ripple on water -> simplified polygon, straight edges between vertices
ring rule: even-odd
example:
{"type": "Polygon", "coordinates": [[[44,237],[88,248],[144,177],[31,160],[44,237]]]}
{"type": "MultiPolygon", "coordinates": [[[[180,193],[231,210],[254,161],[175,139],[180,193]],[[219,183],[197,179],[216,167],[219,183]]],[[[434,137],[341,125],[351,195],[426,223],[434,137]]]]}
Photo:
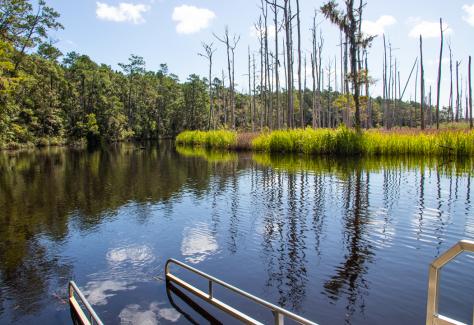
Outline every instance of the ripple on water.
{"type": "Polygon", "coordinates": [[[181,245],[181,253],[185,258],[186,261],[190,263],[195,264],[202,262],[212,255],[216,254],[219,248],[215,235],[210,229],[206,223],[200,223],[190,227],[186,227],[183,232],[183,237],[181,245]]]}

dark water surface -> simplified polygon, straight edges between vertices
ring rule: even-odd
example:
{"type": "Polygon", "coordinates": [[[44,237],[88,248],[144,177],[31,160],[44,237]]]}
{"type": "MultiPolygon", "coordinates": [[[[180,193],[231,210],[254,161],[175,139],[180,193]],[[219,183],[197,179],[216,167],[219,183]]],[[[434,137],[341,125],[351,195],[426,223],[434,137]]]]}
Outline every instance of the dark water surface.
{"type": "MultiPolygon", "coordinates": [[[[473,162],[420,159],[312,159],[297,157],[271,157],[266,155],[207,153],[201,150],[174,149],[168,142],[140,150],[128,144],[93,152],[58,149],[18,153],[0,153],[0,324],[70,324],[69,306],[65,303],[67,281],[74,278],[106,324],[206,323],[212,317],[226,324],[235,322],[191,295],[168,291],[162,279],[167,258],[177,258],[243,289],[322,324],[422,324],[425,318],[428,264],[460,239],[474,239],[474,181],[473,162]]],[[[464,255],[447,267],[442,277],[441,312],[466,322],[471,321],[474,298],[474,256],[464,255]]],[[[271,323],[271,314],[218,289],[216,295],[266,323],[271,323]]],[[[196,282],[204,289],[207,284],[196,282]]]]}

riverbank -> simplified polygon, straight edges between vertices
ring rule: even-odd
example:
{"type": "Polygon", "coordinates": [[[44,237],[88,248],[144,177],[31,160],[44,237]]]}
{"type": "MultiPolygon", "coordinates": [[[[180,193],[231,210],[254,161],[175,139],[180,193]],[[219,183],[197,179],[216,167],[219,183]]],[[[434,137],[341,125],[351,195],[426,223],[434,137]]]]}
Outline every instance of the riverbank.
{"type": "Polygon", "coordinates": [[[176,139],[177,145],[200,146],[210,149],[245,150],[274,153],[298,153],[312,155],[326,155],[349,156],[359,155],[374,156],[399,155],[448,156],[474,156],[474,131],[466,130],[434,130],[422,131],[411,129],[405,129],[389,131],[381,130],[375,130],[363,131],[359,133],[352,129],[343,127],[336,129],[314,129],[310,128],[289,130],[281,130],[259,133],[239,133],[225,130],[213,131],[186,131],[179,134],[176,139]]]}

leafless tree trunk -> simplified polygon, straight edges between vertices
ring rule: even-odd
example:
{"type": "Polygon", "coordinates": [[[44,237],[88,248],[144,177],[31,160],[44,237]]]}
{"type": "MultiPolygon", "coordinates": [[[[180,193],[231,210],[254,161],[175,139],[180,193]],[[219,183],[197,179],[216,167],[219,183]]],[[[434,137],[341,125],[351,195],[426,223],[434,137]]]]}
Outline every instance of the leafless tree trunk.
{"type": "Polygon", "coordinates": [[[252,125],[252,132],[255,132],[256,112],[257,109],[256,104],[256,65],[255,56],[253,53],[253,106],[252,125]]]}
{"type": "Polygon", "coordinates": [[[279,129],[281,128],[280,105],[280,97],[279,95],[280,91],[279,68],[279,52],[278,29],[278,11],[277,4],[276,0],[274,0],[273,5],[274,17],[275,49],[275,60],[274,64],[275,76],[276,98],[277,123],[277,128],[279,129]]]}
{"type": "MultiPolygon", "coordinates": [[[[287,91],[288,93],[288,81],[289,79],[287,75],[288,73],[286,60],[286,56],[287,55],[283,54],[284,71],[285,77],[285,88],[287,91]]],[[[287,122],[289,118],[288,115],[289,110],[287,108],[286,112],[287,116],[286,117],[287,122]]],[[[286,102],[288,108],[289,103],[288,105],[289,96],[287,94],[286,98],[287,104],[286,102]]],[[[285,40],[282,40],[282,44],[285,49],[286,49],[285,42],[285,40]]],[[[283,110],[283,120],[285,120],[285,110],[283,110]]],[[[285,126],[288,127],[288,126],[289,125],[285,126]]]]}
{"type": "Polygon", "coordinates": [[[235,77],[234,64],[235,50],[240,39],[240,35],[239,37],[234,34],[231,45],[231,40],[229,36],[229,30],[226,25],[224,36],[225,37],[221,38],[214,34],[214,37],[221,42],[226,46],[227,56],[228,69],[230,88],[231,115],[231,120],[232,128],[235,129],[235,97],[234,90],[235,84],[234,75],[235,77]],[[232,60],[231,57],[231,51],[232,53],[232,60]]]}
{"type": "Polygon", "coordinates": [[[213,55],[216,51],[213,47],[213,43],[207,44],[202,42],[202,46],[204,50],[204,53],[198,53],[198,55],[203,57],[207,59],[209,62],[209,88],[210,108],[208,120],[208,125],[207,129],[209,130],[211,127],[211,122],[213,119],[213,102],[212,81],[212,65],[213,55]]]}
{"type": "Polygon", "coordinates": [[[304,113],[303,106],[302,87],[302,83],[301,72],[302,68],[301,47],[301,30],[300,11],[299,0],[296,0],[297,10],[296,16],[297,18],[297,29],[298,51],[298,90],[300,117],[300,124],[301,128],[304,128],[304,113]]]}
{"type": "Polygon", "coordinates": [[[322,55],[324,43],[324,39],[323,38],[321,30],[320,33],[320,38],[318,48],[318,69],[319,69],[317,77],[317,86],[318,90],[317,91],[318,99],[317,104],[318,102],[318,121],[321,128],[323,126],[322,109],[322,98],[321,94],[323,86],[324,86],[322,62],[322,55]]]}
{"type": "Polygon", "coordinates": [[[372,128],[372,117],[371,104],[369,86],[369,79],[368,60],[368,56],[366,51],[365,58],[365,82],[367,105],[366,111],[367,113],[367,117],[366,128],[368,129],[372,128]]]}
{"type": "Polygon", "coordinates": [[[432,88],[430,85],[429,92],[429,99],[428,118],[429,128],[431,128],[432,124],[432,88]]]}
{"type": "Polygon", "coordinates": [[[314,53],[315,52],[311,53],[311,59],[312,87],[312,127],[316,129],[316,87],[315,68],[316,70],[315,64],[315,60],[314,53]]]}
{"type": "Polygon", "coordinates": [[[222,93],[223,97],[224,119],[224,125],[227,126],[227,121],[228,113],[226,93],[225,80],[225,74],[223,69],[222,71],[222,81],[223,89],[222,93]]]}
{"type": "Polygon", "coordinates": [[[472,100],[472,92],[471,73],[471,56],[469,56],[469,60],[468,67],[469,71],[468,71],[469,89],[469,106],[470,124],[470,128],[473,129],[473,119],[472,100]]]}
{"type": "Polygon", "coordinates": [[[425,86],[424,75],[423,54],[423,42],[421,34],[420,37],[420,68],[421,68],[420,72],[421,90],[420,107],[420,111],[421,117],[420,115],[421,123],[421,129],[424,130],[425,128],[424,114],[425,86]]]}
{"type": "Polygon", "coordinates": [[[387,130],[389,127],[388,122],[387,101],[387,57],[386,42],[385,33],[383,36],[384,49],[383,70],[383,114],[384,126],[387,130]]]}
{"type": "Polygon", "coordinates": [[[452,53],[451,44],[449,44],[450,62],[450,92],[449,103],[448,120],[449,123],[449,120],[453,121],[454,118],[453,113],[453,70],[452,53]]]}
{"type": "Polygon", "coordinates": [[[251,77],[251,60],[250,45],[248,48],[248,83],[249,89],[248,87],[249,97],[249,112],[251,124],[252,132],[254,131],[253,109],[252,106],[252,96],[251,77]]]}
{"type": "Polygon", "coordinates": [[[456,106],[455,121],[458,122],[459,120],[460,102],[459,82],[459,70],[460,62],[456,61],[456,106]]]}
{"type": "Polygon", "coordinates": [[[443,55],[444,39],[444,35],[442,18],[440,18],[440,27],[441,37],[440,52],[438,69],[437,90],[437,96],[436,117],[436,126],[438,130],[439,128],[439,122],[440,102],[441,81],[442,75],[442,61],[443,55]]]}

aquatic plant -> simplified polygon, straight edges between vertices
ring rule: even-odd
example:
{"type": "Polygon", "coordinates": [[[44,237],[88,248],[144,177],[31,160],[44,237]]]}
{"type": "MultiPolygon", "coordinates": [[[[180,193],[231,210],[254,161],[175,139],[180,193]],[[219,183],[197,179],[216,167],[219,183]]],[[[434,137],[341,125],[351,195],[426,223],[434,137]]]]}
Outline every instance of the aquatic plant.
{"type": "Polygon", "coordinates": [[[268,152],[286,152],[295,153],[340,155],[344,156],[357,155],[414,155],[437,156],[474,156],[474,131],[444,130],[436,132],[390,131],[373,130],[364,132],[360,132],[340,126],[337,130],[327,129],[310,129],[281,130],[262,134],[253,140],[252,144],[253,150],[268,152]]]}
{"type": "Polygon", "coordinates": [[[440,156],[474,156],[474,131],[448,129],[437,131],[427,131],[423,132],[409,129],[389,131],[379,130],[373,130],[358,132],[344,126],[334,129],[315,129],[309,128],[301,129],[266,131],[259,134],[249,133],[239,134],[229,131],[186,131],[178,135],[176,143],[182,145],[200,146],[216,149],[250,149],[255,151],[275,153],[299,153],[311,155],[328,155],[347,156],[364,155],[368,156],[405,155],[440,156]]]}
{"type": "Polygon", "coordinates": [[[237,133],[235,132],[224,130],[216,130],[212,131],[185,131],[180,133],[176,138],[176,144],[180,145],[197,146],[202,146],[207,148],[222,149],[227,149],[233,147],[237,144],[237,133]]]}

